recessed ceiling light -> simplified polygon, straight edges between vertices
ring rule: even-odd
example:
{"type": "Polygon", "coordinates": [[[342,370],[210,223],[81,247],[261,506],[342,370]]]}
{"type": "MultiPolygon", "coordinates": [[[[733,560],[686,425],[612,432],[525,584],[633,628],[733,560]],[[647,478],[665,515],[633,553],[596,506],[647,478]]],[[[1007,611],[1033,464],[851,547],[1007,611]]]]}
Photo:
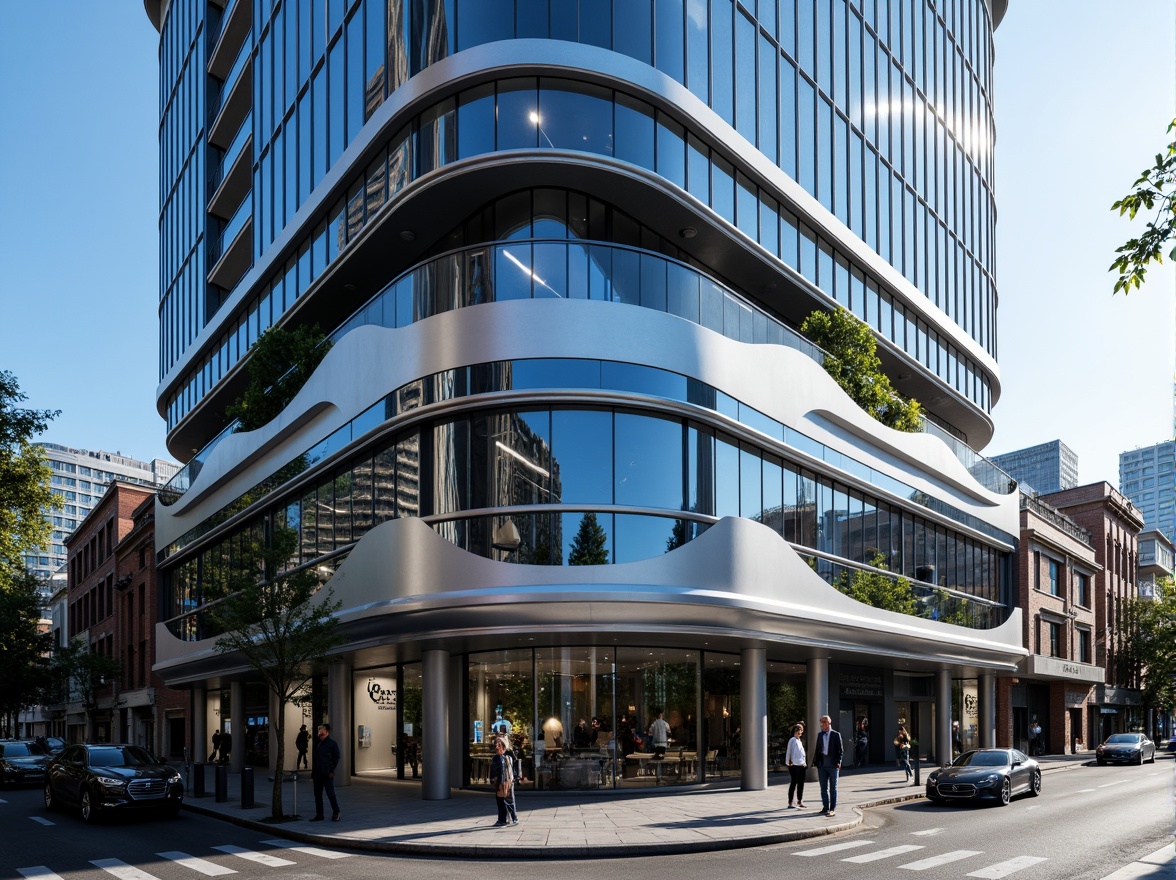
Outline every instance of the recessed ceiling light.
{"type": "Polygon", "coordinates": [[[690,226],[680,228],[679,233],[680,237],[687,239],[694,238],[697,234],[697,228],[690,226]]]}
{"type": "Polygon", "coordinates": [[[410,242],[416,239],[415,233],[411,230],[406,229],[399,232],[399,237],[406,242],[410,242]]]}

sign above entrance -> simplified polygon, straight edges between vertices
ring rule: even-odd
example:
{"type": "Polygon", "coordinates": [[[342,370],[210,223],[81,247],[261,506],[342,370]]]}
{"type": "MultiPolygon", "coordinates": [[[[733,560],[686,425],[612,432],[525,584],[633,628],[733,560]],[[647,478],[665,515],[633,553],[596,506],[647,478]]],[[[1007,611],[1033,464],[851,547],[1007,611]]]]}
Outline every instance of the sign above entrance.
{"type": "Polygon", "coordinates": [[[396,710],[396,690],[384,688],[376,679],[369,679],[367,686],[367,692],[370,699],[377,707],[380,710],[396,710]]]}
{"type": "Polygon", "coordinates": [[[842,671],[839,680],[842,697],[861,698],[883,698],[883,685],[881,673],[861,672],[850,672],[842,671]]]}

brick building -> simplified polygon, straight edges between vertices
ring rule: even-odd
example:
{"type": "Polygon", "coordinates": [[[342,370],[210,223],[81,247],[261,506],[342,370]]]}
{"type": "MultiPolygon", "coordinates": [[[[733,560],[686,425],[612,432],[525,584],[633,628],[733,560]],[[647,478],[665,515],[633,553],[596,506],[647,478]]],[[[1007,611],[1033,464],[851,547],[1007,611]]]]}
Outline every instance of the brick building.
{"type": "Polygon", "coordinates": [[[1040,749],[1048,753],[1073,753],[1088,745],[1090,705],[1095,686],[1104,682],[1104,669],[1095,663],[1094,642],[1096,627],[1093,586],[1100,567],[1090,532],[1051,505],[1024,493],[1020,502],[1020,536],[1016,558],[1018,605],[1023,611],[1024,643],[1031,653],[1021,661],[1017,675],[998,679],[997,718],[997,742],[1030,750],[1030,726],[1036,721],[1041,727],[1040,749]]]}
{"type": "Polygon", "coordinates": [[[67,616],[69,638],[120,664],[121,674],[98,680],[91,693],[75,687],[68,703],[63,706],[66,738],[71,741],[126,741],[145,745],[168,757],[173,748],[160,732],[160,719],[179,715],[181,756],[187,700],[183,693],[162,689],[152,672],[154,628],[159,616],[154,559],[154,489],[115,478],[97,504],[66,540],[68,581],[67,616]]]}
{"type": "Polygon", "coordinates": [[[156,568],[154,562],[154,496],[152,492],[133,510],[131,530],[115,545],[116,565],[115,596],[116,634],[115,647],[123,668],[121,682],[121,705],[116,709],[118,737],[122,741],[145,745],[163,758],[182,759],[187,741],[186,726],[188,703],[187,692],[166,688],[152,670],[154,659],[154,634],[159,605],[156,568]]]}
{"type": "Polygon", "coordinates": [[[1145,521],[1142,513],[1127,497],[1105,482],[1097,482],[1041,497],[1091,533],[1091,541],[1099,567],[1092,586],[1095,616],[1094,662],[1105,670],[1105,682],[1094,687],[1088,719],[1087,743],[1093,746],[1115,732],[1142,731],[1146,728],[1140,692],[1141,670],[1129,651],[1129,630],[1124,618],[1128,599],[1138,596],[1138,537],[1145,521]]]}

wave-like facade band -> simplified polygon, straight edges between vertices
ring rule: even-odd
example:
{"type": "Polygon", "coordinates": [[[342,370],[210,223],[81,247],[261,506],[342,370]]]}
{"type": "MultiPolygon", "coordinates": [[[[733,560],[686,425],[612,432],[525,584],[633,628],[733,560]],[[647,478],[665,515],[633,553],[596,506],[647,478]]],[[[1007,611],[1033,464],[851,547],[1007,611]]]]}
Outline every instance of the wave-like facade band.
{"type": "MultiPolygon", "coordinates": [[[[754,791],[779,769],[792,723],[830,713],[839,729],[912,730],[926,753],[948,760],[956,720],[965,746],[995,745],[995,680],[1026,654],[1009,580],[1019,517],[1015,484],[982,456],[999,390],[994,263],[992,32],[1005,10],[1001,0],[738,0],[428,0],[145,1],[161,36],[161,266],[159,406],[172,452],[189,463],[158,498],[155,533],[164,594],[155,668],[169,685],[194,690],[190,737],[198,753],[218,726],[249,734],[233,763],[271,761],[274,703],[241,656],[219,652],[207,604],[248,545],[286,526],[300,536],[290,569],[313,569],[338,601],[341,639],[286,722],[330,720],[341,735],[343,772],[420,779],[424,798],[447,798],[453,788],[487,786],[492,736],[509,732],[531,788],[558,791],[697,784],[732,776],[754,791]],[[923,404],[925,431],[902,433],[871,419],[824,371],[825,354],[796,331],[808,313],[843,306],[868,324],[894,387],[923,404]],[[285,410],[259,429],[237,432],[224,412],[245,386],[250,347],[266,329],[315,324],[328,334],[332,347],[285,410]],[[670,725],[670,749],[653,765],[642,737],[659,712],[670,725]],[[895,611],[865,595],[865,587],[908,597],[895,611]]],[[[863,759],[893,759],[886,737],[874,736],[863,759]]]]}

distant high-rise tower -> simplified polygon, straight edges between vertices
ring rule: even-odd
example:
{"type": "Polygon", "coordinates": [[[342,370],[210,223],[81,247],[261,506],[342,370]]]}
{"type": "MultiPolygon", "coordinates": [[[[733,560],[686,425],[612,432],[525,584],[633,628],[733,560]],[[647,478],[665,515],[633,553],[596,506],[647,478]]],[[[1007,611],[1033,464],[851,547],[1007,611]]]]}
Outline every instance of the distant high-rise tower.
{"type": "Polygon", "coordinates": [[[1169,440],[1151,446],[1121,453],[1119,459],[1120,491],[1132,501],[1145,517],[1146,528],[1159,530],[1171,540],[1176,539],[1176,441],[1169,440]]]}
{"type": "Polygon", "coordinates": [[[1078,462],[1076,454],[1059,439],[1045,443],[995,456],[991,460],[1019,482],[1022,490],[1029,492],[1035,491],[1042,494],[1070,489],[1078,486],[1078,462]]]}

